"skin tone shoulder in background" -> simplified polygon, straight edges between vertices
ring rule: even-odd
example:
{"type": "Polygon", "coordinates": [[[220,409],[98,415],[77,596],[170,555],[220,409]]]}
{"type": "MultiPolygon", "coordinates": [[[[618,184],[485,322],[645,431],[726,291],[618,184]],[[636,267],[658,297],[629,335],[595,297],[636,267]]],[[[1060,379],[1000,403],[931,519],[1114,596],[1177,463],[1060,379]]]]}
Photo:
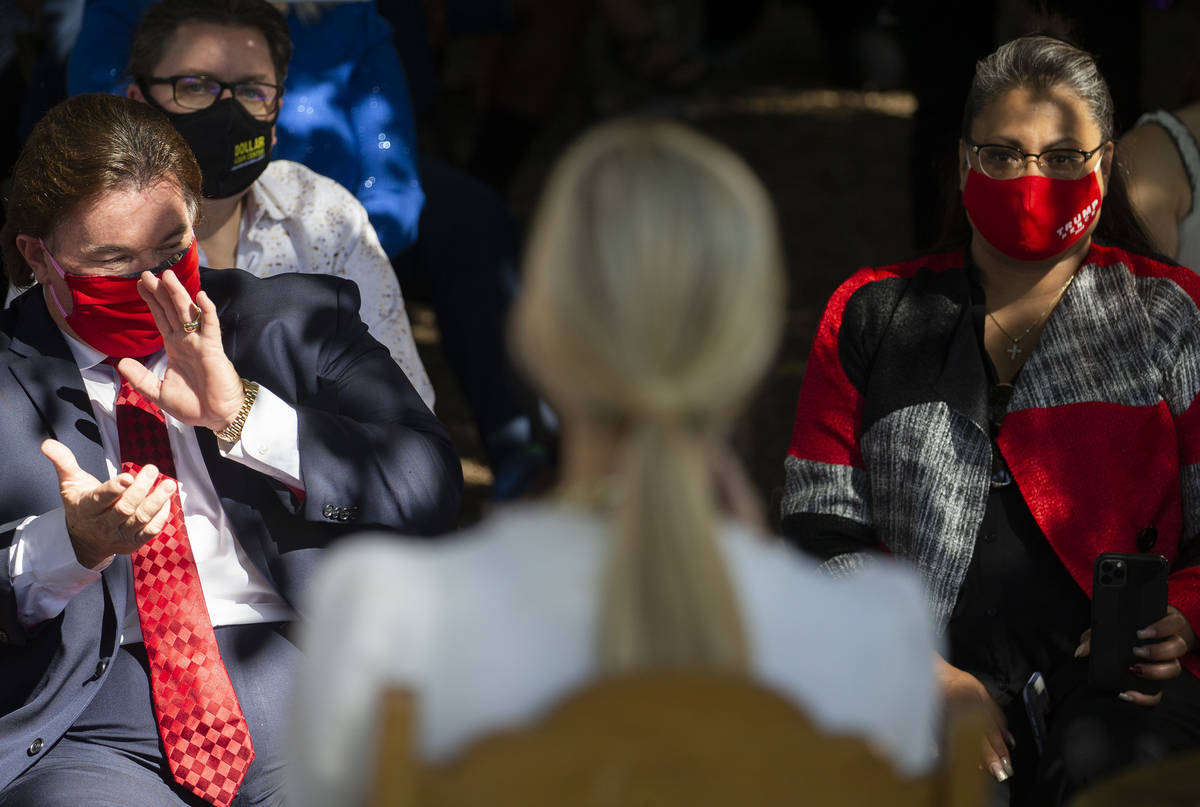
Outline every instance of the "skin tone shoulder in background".
{"type": "MultiPolygon", "coordinates": [[[[1191,184],[1185,166],[1170,135],[1158,125],[1141,125],[1130,130],[1121,140],[1122,153],[1128,170],[1128,188],[1131,201],[1158,249],[1167,257],[1177,258],[1179,247],[1179,224],[1193,207],[1191,184]]],[[[1200,131],[1200,103],[1195,103],[1173,113],[1195,137],[1200,131]]]]}

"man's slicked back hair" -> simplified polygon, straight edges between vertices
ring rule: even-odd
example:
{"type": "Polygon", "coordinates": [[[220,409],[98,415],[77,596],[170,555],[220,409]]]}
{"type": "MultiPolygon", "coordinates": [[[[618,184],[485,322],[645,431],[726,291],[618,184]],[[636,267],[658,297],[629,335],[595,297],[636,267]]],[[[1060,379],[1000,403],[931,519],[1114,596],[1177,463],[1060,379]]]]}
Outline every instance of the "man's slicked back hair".
{"type": "Polygon", "coordinates": [[[106,191],[123,188],[147,189],[164,180],[176,182],[194,222],[200,213],[201,171],[190,148],[165,116],[150,106],[121,96],[97,93],[74,96],[56,105],[34,126],[15,164],[7,201],[6,220],[0,239],[5,271],[14,287],[31,285],[34,274],[15,244],[18,234],[49,240],[58,224],[82,203],[106,191]]]}

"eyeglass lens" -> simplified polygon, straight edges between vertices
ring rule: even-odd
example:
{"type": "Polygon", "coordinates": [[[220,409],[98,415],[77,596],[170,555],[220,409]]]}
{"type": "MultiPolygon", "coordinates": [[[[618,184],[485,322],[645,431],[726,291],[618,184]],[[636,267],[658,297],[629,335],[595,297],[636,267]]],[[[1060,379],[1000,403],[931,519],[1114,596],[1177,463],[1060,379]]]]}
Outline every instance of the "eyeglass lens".
{"type": "MultiPolygon", "coordinates": [[[[982,146],[978,151],[980,167],[986,175],[994,179],[1010,179],[1023,175],[1026,170],[1027,156],[1015,148],[1003,146],[982,146]]],[[[1055,178],[1075,179],[1085,175],[1087,160],[1084,152],[1068,149],[1057,149],[1044,152],[1037,158],[1038,167],[1044,175],[1055,178]]]]}
{"type": "Polygon", "coordinates": [[[188,250],[184,249],[169,257],[154,267],[148,270],[153,274],[158,275],[177,264],[183,257],[188,250]]]}
{"type": "Polygon", "coordinates": [[[201,77],[183,76],[176,79],[173,87],[175,100],[181,106],[192,109],[204,109],[212,105],[222,93],[224,87],[230,87],[234,98],[252,115],[266,115],[274,111],[277,95],[275,87],[269,84],[254,82],[242,82],[231,84],[223,84],[217,80],[201,77]]]}

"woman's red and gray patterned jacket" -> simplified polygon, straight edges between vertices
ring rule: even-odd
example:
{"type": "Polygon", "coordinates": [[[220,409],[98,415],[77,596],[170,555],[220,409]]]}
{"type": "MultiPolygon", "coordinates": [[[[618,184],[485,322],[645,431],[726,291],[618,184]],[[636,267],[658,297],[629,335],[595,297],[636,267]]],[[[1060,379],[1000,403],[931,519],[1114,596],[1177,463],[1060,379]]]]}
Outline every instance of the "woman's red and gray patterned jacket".
{"type": "MultiPolygon", "coordinates": [[[[969,278],[962,250],[954,250],[855,273],[833,295],[820,324],[804,375],[786,468],[787,480],[782,506],[784,534],[823,559],[831,573],[850,571],[879,548],[908,560],[922,574],[936,621],[944,629],[969,565],[988,496],[992,450],[986,398],[989,387],[973,318],[969,278]]],[[[1090,597],[1093,561],[1100,552],[1139,552],[1138,537],[1157,536],[1151,550],[1170,559],[1169,599],[1200,633],[1200,321],[1200,279],[1188,269],[1095,243],[1022,370],[997,442],[1033,517],[1073,578],[1090,597]]],[[[1182,661],[1189,670],[1200,676],[1200,654],[1193,652],[1182,661]]]]}

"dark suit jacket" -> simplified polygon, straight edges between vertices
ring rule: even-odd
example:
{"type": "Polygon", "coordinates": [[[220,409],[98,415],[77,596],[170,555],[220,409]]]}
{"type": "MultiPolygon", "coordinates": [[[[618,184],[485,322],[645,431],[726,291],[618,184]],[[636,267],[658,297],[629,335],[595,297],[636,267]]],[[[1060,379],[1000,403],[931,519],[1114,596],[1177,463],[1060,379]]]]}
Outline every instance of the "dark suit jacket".
{"type": "MultiPolygon", "coordinates": [[[[239,270],[202,271],[202,285],[218,308],[226,353],[242,376],[254,380],[294,406],[298,413],[301,476],[306,490],[302,503],[280,483],[220,455],[212,432],[197,428],[198,442],[225,512],[250,560],[294,606],[320,549],[341,533],[379,525],[413,534],[435,534],[454,526],[462,487],[461,466],[446,429],[426,407],[385,348],[371,338],[358,315],[359,295],[354,283],[322,275],[281,275],[261,280],[239,270]]],[[[19,623],[6,554],[0,561],[0,790],[43,754],[70,726],[100,686],[119,641],[119,628],[132,591],[130,558],[119,555],[98,581],[74,598],[61,615],[26,632],[19,623]]],[[[69,446],[83,468],[102,480],[108,477],[98,429],[75,359],[47,311],[41,289],[36,287],[0,313],[0,547],[10,547],[19,520],[61,507],[56,474],[38,447],[51,436],[69,446]]]]}

